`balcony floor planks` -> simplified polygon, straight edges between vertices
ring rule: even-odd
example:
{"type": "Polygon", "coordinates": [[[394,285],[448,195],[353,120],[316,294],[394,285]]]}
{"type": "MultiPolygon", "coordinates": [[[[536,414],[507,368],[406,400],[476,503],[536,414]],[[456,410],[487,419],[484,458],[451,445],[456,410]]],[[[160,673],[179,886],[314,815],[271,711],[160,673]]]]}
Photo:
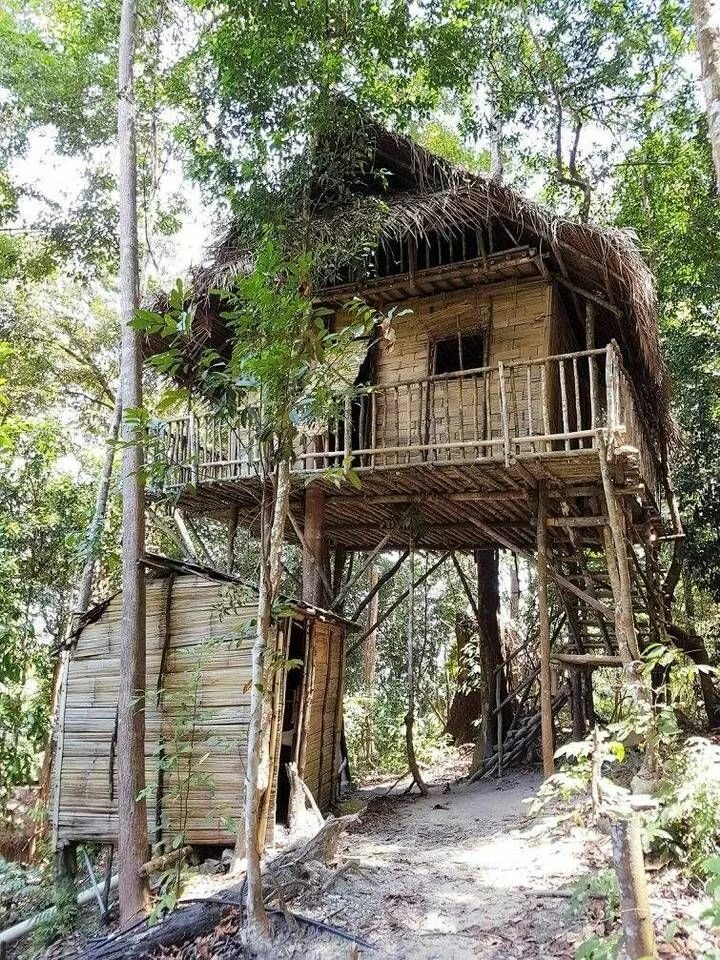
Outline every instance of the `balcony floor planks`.
{"type": "MultiPolygon", "coordinates": [[[[307,480],[314,476],[327,487],[326,526],[329,544],[355,550],[370,550],[395,528],[386,549],[399,549],[408,545],[408,533],[402,529],[403,516],[412,505],[421,521],[415,543],[421,549],[471,549],[479,547],[477,527],[466,517],[470,509],[474,518],[502,530],[518,544],[531,546],[534,535],[533,494],[540,480],[548,481],[551,501],[572,497],[572,488],[595,487],[601,494],[598,451],[589,449],[551,452],[517,457],[507,466],[501,457],[438,463],[419,463],[381,468],[359,468],[360,489],[344,482],[339,488],[319,474],[295,471],[291,508],[301,527],[303,522],[303,495],[307,480]]],[[[253,530],[259,517],[260,481],[255,478],[225,480],[215,479],[181,490],[178,505],[188,513],[227,518],[231,505],[238,505],[241,524],[253,530]]],[[[639,478],[637,455],[627,451],[612,462],[617,486],[637,486],[639,478]]],[[[657,514],[653,500],[645,495],[644,513],[646,518],[657,514]]],[[[290,540],[295,535],[288,529],[290,540]]]]}

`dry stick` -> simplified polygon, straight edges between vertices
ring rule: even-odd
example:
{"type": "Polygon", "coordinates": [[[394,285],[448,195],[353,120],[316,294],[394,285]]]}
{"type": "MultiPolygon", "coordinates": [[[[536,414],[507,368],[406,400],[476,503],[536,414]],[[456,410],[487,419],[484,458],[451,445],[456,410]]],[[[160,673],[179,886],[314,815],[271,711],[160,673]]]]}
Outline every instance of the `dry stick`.
{"type": "Polygon", "coordinates": [[[149,519],[151,519],[154,526],[159,528],[162,533],[177,547],[186,560],[197,561],[197,559],[194,548],[191,543],[189,544],[180,536],[179,532],[171,528],[166,518],[162,517],[158,512],[150,507],[147,507],[146,512],[149,519]]]}
{"type": "Polygon", "coordinates": [[[227,554],[226,561],[226,569],[229,574],[233,573],[234,565],[235,544],[238,526],[239,510],[237,503],[232,505],[228,528],[227,554]]]}
{"type": "Polygon", "coordinates": [[[175,865],[180,861],[189,858],[192,853],[192,846],[185,846],[181,848],[151,859],[143,864],[139,871],[139,875],[147,877],[154,873],[158,873],[163,871],[169,867],[175,865]]]}
{"type": "Polygon", "coordinates": [[[183,545],[184,550],[192,560],[197,560],[197,548],[191,537],[180,511],[175,509],[172,514],[173,520],[177,529],[183,545]]]}
{"type": "Polygon", "coordinates": [[[390,539],[394,531],[390,531],[379,543],[362,566],[348,581],[332,603],[331,610],[339,610],[350,591],[370,567],[378,555],[386,545],[390,539]]]}
{"type": "Polygon", "coordinates": [[[358,621],[361,614],[366,607],[371,604],[381,589],[398,571],[409,555],[409,551],[404,551],[393,565],[379,577],[371,589],[355,610],[351,618],[354,621],[358,621]]]}
{"type": "Polygon", "coordinates": [[[408,624],[407,628],[408,644],[408,709],[405,717],[406,737],[406,747],[409,767],[413,775],[414,780],[423,796],[428,796],[428,790],[423,780],[418,767],[413,742],[414,710],[414,680],[413,657],[414,609],[414,547],[410,548],[410,583],[408,593],[408,624]]]}
{"type": "MultiPolygon", "coordinates": [[[[548,564],[547,573],[559,586],[581,599],[584,603],[600,613],[610,621],[614,621],[614,612],[610,607],[594,598],[573,583],[548,564]]],[[[528,551],[514,543],[498,530],[466,514],[469,522],[479,529],[489,540],[494,541],[531,563],[536,563],[535,557],[528,551]]]]}
{"type": "Polygon", "coordinates": [[[613,858],[620,894],[621,917],[624,931],[625,949],[630,960],[655,957],[655,945],[652,919],[650,913],[639,820],[636,814],[628,820],[619,820],[611,824],[611,831],[613,858]]]}
{"type": "Polygon", "coordinates": [[[206,564],[211,568],[215,566],[214,560],[201,537],[194,523],[189,517],[185,517],[185,522],[206,564]]]}
{"type": "MultiPolygon", "coordinates": [[[[369,636],[377,630],[400,604],[405,600],[408,595],[408,589],[405,589],[387,609],[383,613],[376,622],[368,627],[348,651],[348,656],[366,641],[369,636]]],[[[414,587],[420,586],[447,558],[451,553],[448,551],[442,555],[429,569],[414,582],[414,587]]]]}

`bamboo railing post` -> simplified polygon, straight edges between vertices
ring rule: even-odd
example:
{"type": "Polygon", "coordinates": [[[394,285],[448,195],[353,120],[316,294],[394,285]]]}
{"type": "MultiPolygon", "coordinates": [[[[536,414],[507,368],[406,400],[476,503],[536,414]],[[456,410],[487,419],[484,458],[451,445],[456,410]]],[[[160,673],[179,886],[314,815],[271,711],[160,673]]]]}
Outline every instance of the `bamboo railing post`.
{"type": "Polygon", "coordinates": [[[541,681],[541,694],[540,698],[543,771],[545,778],[554,774],[554,756],[553,733],[551,677],[551,645],[548,600],[547,533],[547,495],[545,485],[541,482],[538,489],[537,534],[537,584],[539,611],[541,681]]]}
{"type": "Polygon", "coordinates": [[[615,402],[615,384],[616,380],[615,371],[615,354],[612,344],[608,344],[606,348],[606,364],[605,375],[608,441],[611,445],[617,426],[617,412],[615,402]]]}
{"type": "MultiPolygon", "coordinates": [[[[547,361],[541,362],[540,371],[541,401],[543,432],[546,437],[550,435],[550,421],[548,404],[547,377],[547,361]]],[[[545,452],[552,452],[552,442],[546,439],[545,444],[545,452]]]]}
{"type": "Polygon", "coordinates": [[[562,423],[563,427],[563,431],[566,435],[564,445],[566,450],[570,450],[570,441],[567,437],[570,431],[569,424],[569,419],[567,389],[565,366],[565,361],[562,359],[558,361],[559,365],[559,375],[561,395],[562,423]]]}
{"type": "Polygon", "coordinates": [[[498,370],[500,393],[501,415],[502,427],[503,447],[505,466],[508,467],[510,463],[510,451],[509,428],[506,389],[504,366],[502,360],[498,364],[498,370]]]}
{"type": "Polygon", "coordinates": [[[190,462],[189,464],[190,468],[191,484],[197,487],[199,478],[198,461],[198,452],[196,448],[197,440],[197,426],[194,411],[190,410],[188,420],[188,450],[190,462]]]}
{"type": "Polygon", "coordinates": [[[348,394],[345,399],[344,412],[344,461],[346,466],[350,465],[352,449],[352,397],[348,394]]]}

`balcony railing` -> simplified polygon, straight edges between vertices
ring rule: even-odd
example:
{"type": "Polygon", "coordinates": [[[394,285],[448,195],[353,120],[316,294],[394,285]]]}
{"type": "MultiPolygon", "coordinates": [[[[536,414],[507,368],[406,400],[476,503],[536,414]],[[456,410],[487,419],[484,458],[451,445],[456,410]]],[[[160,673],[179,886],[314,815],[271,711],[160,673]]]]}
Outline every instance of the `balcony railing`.
{"type": "MultiPolygon", "coordinates": [[[[310,428],[297,439],[293,469],[299,473],[317,473],[348,465],[358,470],[395,468],[423,464],[451,464],[499,460],[509,465],[513,459],[525,456],[570,456],[596,448],[598,430],[604,428],[622,437],[624,443],[638,449],[643,475],[654,491],[655,467],[630,380],[623,367],[617,347],[612,343],[605,348],[509,362],[462,372],[422,377],[393,384],[360,388],[345,400],[343,411],[329,423],[310,428]]],[[[166,487],[256,477],[258,457],[249,431],[217,414],[191,414],[165,422],[159,429],[159,439],[167,460],[166,487]]]]}

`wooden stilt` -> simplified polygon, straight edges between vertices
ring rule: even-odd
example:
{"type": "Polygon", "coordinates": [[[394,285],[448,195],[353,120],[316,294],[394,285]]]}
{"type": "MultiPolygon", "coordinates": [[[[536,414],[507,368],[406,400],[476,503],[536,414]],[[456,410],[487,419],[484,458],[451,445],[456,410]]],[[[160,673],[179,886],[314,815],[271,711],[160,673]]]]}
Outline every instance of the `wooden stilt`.
{"type": "Polygon", "coordinates": [[[570,684],[571,696],[570,700],[572,720],[573,740],[578,741],[583,740],[586,732],[585,728],[584,707],[582,692],[582,678],[581,671],[577,669],[571,669],[570,674],[570,684]]]}
{"type": "Polygon", "coordinates": [[[302,598],[305,602],[325,608],[331,602],[324,585],[329,579],[325,574],[328,563],[328,552],[325,534],[325,507],[326,493],[320,484],[313,483],[307,487],[305,494],[304,538],[302,564],[302,575],[303,579],[302,598]]]}
{"type": "Polygon", "coordinates": [[[408,708],[405,719],[407,759],[410,771],[423,796],[427,795],[428,791],[420,773],[415,754],[413,738],[414,716],[414,671],[413,652],[414,630],[414,550],[411,546],[410,555],[410,584],[408,594],[408,708]]]}
{"type": "Polygon", "coordinates": [[[552,709],[551,672],[550,656],[551,652],[548,597],[547,542],[546,520],[547,516],[547,495],[545,485],[540,483],[538,490],[537,543],[537,582],[539,613],[540,642],[541,692],[540,700],[543,773],[547,777],[554,773],[554,755],[552,709]]]}

